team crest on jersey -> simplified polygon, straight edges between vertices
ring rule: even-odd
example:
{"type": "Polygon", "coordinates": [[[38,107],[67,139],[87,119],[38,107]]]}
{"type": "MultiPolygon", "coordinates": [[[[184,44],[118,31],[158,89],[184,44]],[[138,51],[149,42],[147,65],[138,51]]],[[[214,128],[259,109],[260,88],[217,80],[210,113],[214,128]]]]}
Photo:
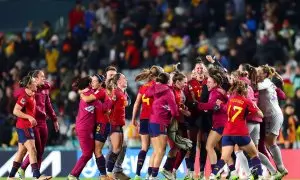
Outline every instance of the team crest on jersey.
{"type": "Polygon", "coordinates": [[[85,109],[85,110],[91,113],[95,113],[94,112],[95,107],[93,106],[89,106],[83,109],[85,109]]]}
{"type": "Polygon", "coordinates": [[[26,99],[24,98],[22,98],[20,102],[23,106],[26,102],[26,99]]]}

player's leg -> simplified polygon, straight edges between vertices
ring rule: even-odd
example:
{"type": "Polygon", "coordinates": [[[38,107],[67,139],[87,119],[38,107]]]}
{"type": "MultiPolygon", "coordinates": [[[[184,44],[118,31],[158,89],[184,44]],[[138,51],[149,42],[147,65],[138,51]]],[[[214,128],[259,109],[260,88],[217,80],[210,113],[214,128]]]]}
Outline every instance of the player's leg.
{"type": "Polygon", "coordinates": [[[27,150],[25,146],[24,146],[22,142],[21,144],[19,141],[18,145],[18,149],[14,159],[12,168],[9,174],[9,178],[14,178],[16,173],[20,167],[21,165],[21,163],[23,159],[27,152],[27,150]]]}
{"type": "MultiPolygon", "coordinates": [[[[178,169],[184,158],[187,153],[187,151],[182,149],[180,149],[177,154],[176,156],[176,160],[174,164],[173,169],[174,170],[176,171],[178,169]]],[[[187,130],[188,132],[186,125],[184,123],[180,123],[179,126],[179,132],[182,137],[187,138],[188,138],[187,130]]]]}
{"type": "Polygon", "coordinates": [[[85,131],[77,131],[77,135],[81,150],[82,150],[82,154],[81,156],[72,170],[68,178],[69,179],[78,178],[86,164],[92,157],[94,150],[94,143],[93,132],[85,131]]]}
{"type": "Polygon", "coordinates": [[[219,141],[220,141],[222,137],[217,131],[213,130],[211,130],[208,137],[207,141],[206,148],[210,162],[211,162],[211,169],[214,169],[217,162],[217,157],[215,149],[214,149],[217,145],[219,141]]]}
{"type": "Polygon", "coordinates": [[[102,153],[102,150],[109,134],[110,132],[110,123],[104,124],[98,123],[100,124],[97,124],[96,130],[94,138],[95,138],[95,148],[94,152],[98,169],[100,171],[101,177],[106,177],[107,174],[106,169],[106,162],[105,158],[102,153]]]}
{"type": "Polygon", "coordinates": [[[153,144],[155,144],[155,148],[156,154],[154,161],[154,167],[152,169],[152,177],[157,177],[159,168],[162,161],[163,157],[165,153],[167,142],[167,138],[166,134],[160,134],[160,135],[154,138],[153,139],[153,144]]]}
{"type": "Polygon", "coordinates": [[[114,127],[112,127],[112,129],[110,137],[112,147],[112,151],[109,155],[107,159],[107,171],[110,177],[111,175],[112,177],[112,173],[116,162],[120,152],[122,148],[123,138],[123,132],[122,134],[121,130],[117,130],[119,127],[118,128],[114,127]]]}
{"type": "MultiPolygon", "coordinates": [[[[261,162],[258,156],[258,152],[255,145],[251,139],[249,138],[251,137],[243,136],[241,137],[237,137],[237,143],[240,147],[241,149],[247,153],[249,157],[251,162],[250,164],[250,168],[252,172],[253,175],[254,173],[254,176],[258,176],[262,176],[262,169],[261,162]]],[[[255,177],[257,178],[259,177],[255,177]]]]}
{"type": "Polygon", "coordinates": [[[40,143],[39,143],[40,145],[39,150],[37,149],[38,154],[37,158],[38,157],[39,166],[41,166],[42,159],[44,152],[48,139],[48,128],[46,124],[43,126],[39,127],[40,143]]]}
{"type": "Polygon", "coordinates": [[[277,167],[279,171],[279,172],[283,174],[283,176],[287,175],[288,172],[285,167],[283,163],[281,152],[281,151],[276,141],[280,131],[281,125],[282,127],[283,118],[282,114],[278,114],[278,115],[271,117],[267,117],[266,120],[266,136],[265,141],[277,167]]]}
{"type": "Polygon", "coordinates": [[[140,132],[139,132],[141,139],[141,145],[142,143],[141,149],[138,155],[137,167],[136,172],[136,178],[135,176],[134,180],[139,180],[141,179],[141,175],[140,173],[145,161],[146,155],[148,151],[150,143],[150,139],[148,127],[149,125],[149,120],[141,120],[140,123],[140,132]]]}

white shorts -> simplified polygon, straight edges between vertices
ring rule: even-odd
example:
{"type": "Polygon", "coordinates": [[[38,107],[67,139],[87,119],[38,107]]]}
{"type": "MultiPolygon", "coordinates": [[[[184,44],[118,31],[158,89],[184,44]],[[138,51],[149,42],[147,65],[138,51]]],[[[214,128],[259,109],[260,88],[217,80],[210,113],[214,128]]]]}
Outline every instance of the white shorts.
{"type": "Polygon", "coordinates": [[[283,116],[283,114],[277,114],[269,117],[265,117],[264,119],[265,123],[265,133],[267,134],[271,133],[278,136],[284,119],[283,116]]]}
{"type": "Polygon", "coordinates": [[[247,124],[249,133],[251,138],[255,145],[258,145],[260,137],[260,123],[256,123],[248,122],[247,124]]]}

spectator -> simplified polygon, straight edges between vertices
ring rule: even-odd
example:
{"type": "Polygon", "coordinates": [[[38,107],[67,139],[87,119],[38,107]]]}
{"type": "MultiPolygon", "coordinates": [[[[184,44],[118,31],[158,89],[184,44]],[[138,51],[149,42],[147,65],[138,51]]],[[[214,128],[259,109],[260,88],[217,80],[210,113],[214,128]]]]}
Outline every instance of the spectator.
{"type": "Polygon", "coordinates": [[[96,18],[95,11],[96,7],[94,3],[92,1],[91,3],[90,1],[88,10],[85,11],[84,18],[85,26],[87,30],[88,30],[92,29],[93,25],[93,22],[96,18]]]}
{"type": "Polygon", "coordinates": [[[69,28],[72,32],[75,27],[75,26],[84,21],[84,13],[81,2],[80,0],[77,0],[75,6],[69,13],[69,28]]]}
{"type": "Polygon", "coordinates": [[[293,105],[291,104],[286,104],[284,108],[284,119],[283,123],[282,132],[285,142],[285,148],[290,149],[292,149],[294,144],[296,140],[296,128],[297,118],[294,114],[294,110],[295,110],[293,105]]]}
{"type": "Polygon", "coordinates": [[[43,44],[48,42],[52,36],[53,32],[52,31],[51,26],[49,21],[44,21],[44,23],[42,25],[42,29],[40,31],[36,36],[36,40],[44,41],[43,42],[43,44]]]}
{"type": "Polygon", "coordinates": [[[51,46],[52,45],[47,45],[45,49],[45,57],[47,65],[47,72],[51,75],[56,75],[58,69],[57,65],[58,65],[59,56],[59,52],[56,48],[51,46]]]}

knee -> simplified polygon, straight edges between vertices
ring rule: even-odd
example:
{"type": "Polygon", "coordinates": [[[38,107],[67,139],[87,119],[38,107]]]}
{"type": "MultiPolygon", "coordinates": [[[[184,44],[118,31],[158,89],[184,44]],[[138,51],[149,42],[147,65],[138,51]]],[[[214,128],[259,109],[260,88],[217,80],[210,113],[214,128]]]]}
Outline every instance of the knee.
{"type": "Polygon", "coordinates": [[[157,151],[157,153],[158,155],[163,156],[165,153],[165,149],[161,148],[157,151]]]}
{"type": "Polygon", "coordinates": [[[37,151],[35,147],[33,146],[32,146],[27,149],[27,150],[29,154],[31,154],[36,155],[37,153],[37,151]]]}
{"type": "Polygon", "coordinates": [[[91,159],[93,154],[93,152],[91,151],[86,151],[88,152],[83,152],[82,156],[86,159],[91,159]]]}
{"type": "Polygon", "coordinates": [[[211,151],[213,148],[210,144],[206,144],[206,147],[205,147],[207,151],[211,151]]]}

